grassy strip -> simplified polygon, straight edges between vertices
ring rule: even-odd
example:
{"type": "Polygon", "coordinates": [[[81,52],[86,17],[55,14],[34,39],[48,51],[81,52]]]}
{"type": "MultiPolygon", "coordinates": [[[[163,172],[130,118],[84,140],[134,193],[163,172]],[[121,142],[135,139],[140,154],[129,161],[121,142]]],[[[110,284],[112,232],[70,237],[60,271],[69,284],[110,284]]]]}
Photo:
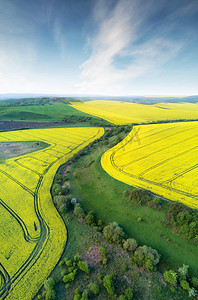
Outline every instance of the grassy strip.
{"type": "MultiPolygon", "coordinates": [[[[130,202],[124,195],[129,186],[114,179],[107,174],[102,168],[100,164],[101,155],[107,150],[106,146],[100,144],[91,149],[88,155],[82,156],[74,163],[70,178],[73,193],[82,200],[83,206],[86,210],[94,210],[98,218],[107,221],[105,222],[115,221],[121,225],[127,234],[136,238],[139,244],[145,244],[157,250],[162,256],[160,267],[163,270],[170,268],[177,268],[183,264],[190,265],[190,273],[198,276],[197,253],[198,245],[185,239],[184,237],[174,234],[171,229],[167,224],[166,212],[168,208],[168,202],[164,201],[162,204],[162,210],[158,210],[145,206],[138,206],[130,202]],[[141,218],[142,222],[138,222],[141,218]]],[[[110,144],[114,143],[112,138],[108,140],[110,144]]]]}

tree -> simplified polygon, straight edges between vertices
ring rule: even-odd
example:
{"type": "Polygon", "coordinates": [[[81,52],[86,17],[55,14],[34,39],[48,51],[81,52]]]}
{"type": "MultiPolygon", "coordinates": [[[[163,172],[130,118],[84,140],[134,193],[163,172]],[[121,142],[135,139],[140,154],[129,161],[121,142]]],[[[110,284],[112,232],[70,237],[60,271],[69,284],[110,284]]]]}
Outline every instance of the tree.
{"type": "Polygon", "coordinates": [[[75,216],[79,218],[83,218],[85,215],[83,208],[81,207],[79,203],[77,203],[76,205],[75,203],[74,214],[75,216]]]}
{"type": "Polygon", "coordinates": [[[135,251],[135,250],[138,246],[138,245],[136,240],[132,238],[129,238],[124,242],[123,247],[124,249],[130,251],[135,251]]]}
{"type": "Polygon", "coordinates": [[[96,284],[94,283],[90,285],[89,288],[92,294],[93,293],[95,295],[99,294],[99,286],[96,284]]]}
{"type": "Polygon", "coordinates": [[[90,273],[90,270],[88,266],[88,263],[84,261],[79,261],[78,264],[78,268],[79,266],[80,270],[88,274],[90,273]]]}
{"type": "Polygon", "coordinates": [[[54,289],[48,289],[46,292],[46,300],[54,300],[56,296],[54,289]]]}
{"type": "Polygon", "coordinates": [[[125,235],[123,229],[115,222],[113,222],[108,225],[104,227],[103,232],[104,237],[109,241],[119,243],[122,241],[125,235]]]}
{"type": "Polygon", "coordinates": [[[77,269],[74,270],[74,271],[68,274],[63,277],[63,282],[66,283],[67,283],[74,280],[77,273],[77,269]]]}
{"type": "Polygon", "coordinates": [[[113,295],[115,290],[112,278],[112,276],[107,274],[104,278],[103,281],[103,285],[107,291],[109,293],[107,294],[113,295]]]}
{"type": "Polygon", "coordinates": [[[198,278],[196,277],[192,277],[192,281],[191,282],[194,288],[198,289],[198,278]]]}
{"type": "Polygon", "coordinates": [[[163,275],[163,276],[165,280],[166,281],[172,285],[174,285],[174,287],[177,283],[177,273],[173,270],[168,270],[170,271],[166,271],[163,275]]]}
{"type": "Polygon", "coordinates": [[[140,265],[145,265],[148,270],[152,270],[155,265],[159,262],[160,256],[157,251],[157,250],[154,249],[145,245],[144,246],[138,247],[135,252],[134,255],[134,261],[140,265]]]}
{"type": "Polygon", "coordinates": [[[133,292],[132,288],[129,287],[125,289],[124,294],[125,295],[127,300],[132,300],[133,298],[133,292]]]}
{"type": "Polygon", "coordinates": [[[185,280],[188,275],[188,270],[189,266],[184,264],[183,265],[182,267],[179,267],[178,271],[180,275],[180,278],[183,280],[185,280]]]}
{"type": "Polygon", "coordinates": [[[89,211],[89,212],[86,216],[85,218],[86,222],[86,223],[90,225],[94,223],[95,220],[94,213],[93,211],[89,211]]]}
{"type": "Polygon", "coordinates": [[[190,287],[188,282],[185,280],[181,280],[180,283],[180,287],[181,285],[182,289],[187,290],[189,290],[190,287]]]}
{"type": "Polygon", "coordinates": [[[53,278],[49,278],[44,281],[44,286],[46,290],[51,289],[53,289],[55,285],[55,282],[53,278]]]}

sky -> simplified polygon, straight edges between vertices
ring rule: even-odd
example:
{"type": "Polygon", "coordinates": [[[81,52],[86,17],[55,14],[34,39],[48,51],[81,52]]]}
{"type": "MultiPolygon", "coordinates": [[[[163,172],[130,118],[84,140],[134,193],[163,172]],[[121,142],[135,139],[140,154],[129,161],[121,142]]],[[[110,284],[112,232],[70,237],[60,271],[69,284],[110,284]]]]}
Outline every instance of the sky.
{"type": "Polygon", "coordinates": [[[119,96],[142,95],[198,95],[198,0],[56,0],[0,0],[0,93],[31,93],[54,94],[90,94],[119,96]]]}

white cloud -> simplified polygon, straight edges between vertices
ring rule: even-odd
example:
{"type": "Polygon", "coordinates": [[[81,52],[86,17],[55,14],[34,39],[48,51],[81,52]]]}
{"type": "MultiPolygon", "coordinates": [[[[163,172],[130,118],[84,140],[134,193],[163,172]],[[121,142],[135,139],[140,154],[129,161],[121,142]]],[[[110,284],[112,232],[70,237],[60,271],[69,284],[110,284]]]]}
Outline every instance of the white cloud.
{"type": "Polygon", "coordinates": [[[123,94],[123,86],[126,86],[126,82],[132,82],[133,79],[153,71],[158,68],[171,59],[178,53],[182,46],[182,42],[173,40],[167,37],[167,33],[173,26],[173,21],[168,27],[161,29],[162,37],[157,31],[145,41],[137,44],[138,39],[142,36],[142,28],[144,28],[147,20],[155,10],[159,9],[159,6],[152,6],[152,1],[149,1],[149,5],[141,1],[120,0],[114,8],[110,11],[105,9],[104,1],[100,0],[94,12],[94,21],[99,28],[95,36],[89,42],[91,46],[91,56],[80,66],[81,72],[81,81],[79,87],[81,92],[113,94],[123,94]],[[132,57],[132,59],[125,69],[116,68],[114,61],[116,55],[132,57]]]}

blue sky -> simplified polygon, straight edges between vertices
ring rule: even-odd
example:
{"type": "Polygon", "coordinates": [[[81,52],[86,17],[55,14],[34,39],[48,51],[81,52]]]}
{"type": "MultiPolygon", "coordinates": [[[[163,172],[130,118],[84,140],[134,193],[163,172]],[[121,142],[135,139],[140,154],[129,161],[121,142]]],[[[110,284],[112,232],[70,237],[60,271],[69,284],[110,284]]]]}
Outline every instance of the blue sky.
{"type": "Polygon", "coordinates": [[[0,93],[39,93],[121,95],[198,95],[198,0],[192,0],[72,0],[0,0],[0,93]]]}

